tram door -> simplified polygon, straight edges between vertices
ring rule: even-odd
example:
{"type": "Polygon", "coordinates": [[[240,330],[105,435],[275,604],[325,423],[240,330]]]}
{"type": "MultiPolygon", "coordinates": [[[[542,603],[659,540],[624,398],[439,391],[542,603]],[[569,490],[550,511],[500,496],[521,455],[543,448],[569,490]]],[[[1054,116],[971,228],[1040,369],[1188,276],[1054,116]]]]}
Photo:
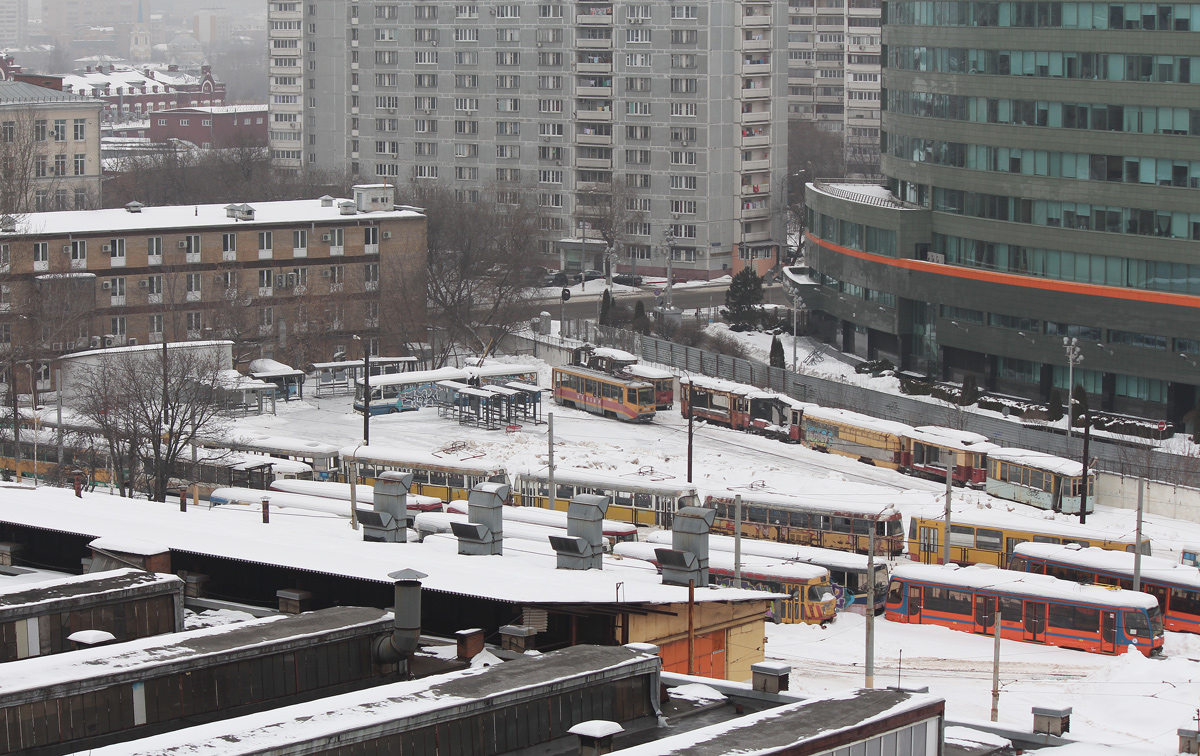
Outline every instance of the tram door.
{"type": "Polygon", "coordinates": [[[975,595],[974,616],[974,624],[973,633],[989,635],[993,626],[996,614],[996,597],[990,596],[975,595]]]}
{"type": "MultiPolygon", "coordinates": [[[[910,585],[908,588],[908,622],[913,623],[921,623],[921,617],[923,590],[921,586],[910,585]]],[[[873,611],[873,608],[868,608],[868,611],[873,611]]]]}
{"type": "Polygon", "coordinates": [[[1037,642],[1045,642],[1047,604],[1042,602],[1034,602],[1024,601],[1023,640],[1037,642]]]}
{"type": "Polygon", "coordinates": [[[1101,644],[1100,649],[1101,653],[1116,653],[1116,613],[1111,611],[1101,611],[1101,644]]]}
{"type": "Polygon", "coordinates": [[[939,547],[939,530],[933,527],[921,526],[919,535],[920,541],[920,562],[926,564],[932,564],[939,563],[939,555],[941,551],[939,547]]]}

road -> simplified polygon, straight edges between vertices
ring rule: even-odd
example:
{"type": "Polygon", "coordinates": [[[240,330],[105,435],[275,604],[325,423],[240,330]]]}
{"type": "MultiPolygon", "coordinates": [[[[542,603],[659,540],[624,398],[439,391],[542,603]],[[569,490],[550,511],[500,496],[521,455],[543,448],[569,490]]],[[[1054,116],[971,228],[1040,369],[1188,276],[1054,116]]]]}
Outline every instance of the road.
{"type": "MultiPolygon", "coordinates": [[[[725,286],[715,286],[677,289],[673,291],[673,302],[676,307],[684,309],[719,307],[724,304],[725,286]]],[[[600,294],[603,290],[602,282],[589,282],[589,289],[583,296],[573,293],[572,299],[566,303],[565,317],[575,319],[596,317],[598,313],[600,294]],[[594,291],[589,290],[593,283],[596,287],[594,291]]],[[[641,291],[617,294],[617,302],[633,308],[636,301],[642,301],[647,312],[658,303],[653,289],[645,288],[641,291]]],[[[555,298],[530,306],[528,317],[533,317],[543,310],[550,312],[556,320],[562,311],[559,300],[555,298]]],[[[789,300],[780,285],[764,286],[764,303],[788,304],[789,300]]]]}

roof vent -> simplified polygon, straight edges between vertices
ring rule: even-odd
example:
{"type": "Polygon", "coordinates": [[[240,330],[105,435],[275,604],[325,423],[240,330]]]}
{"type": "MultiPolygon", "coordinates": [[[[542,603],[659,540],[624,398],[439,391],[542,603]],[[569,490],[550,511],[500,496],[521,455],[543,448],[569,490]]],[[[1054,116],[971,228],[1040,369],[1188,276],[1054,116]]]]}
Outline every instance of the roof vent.
{"type": "Polygon", "coordinates": [[[342,215],[354,215],[358,212],[356,204],[352,201],[347,200],[339,203],[339,213],[342,215]]]}
{"type": "Polygon", "coordinates": [[[236,218],[238,214],[238,204],[230,204],[225,206],[226,216],[230,218],[236,218]]]}
{"type": "Polygon", "coordinates": [[[407,496],[411,487],[412,474],[387,471],[377,476],[374,487],[374,511],[358,513],[364,527],[364,541],[407,542],[407,528],[409,520],[407,512],[407,496]]]}
{"type": "Polygon", "coordinates": [[[325,195],[321,197],[320,196],[319,201],[322,207],[333,207],[334,198],[329,195],[325,195]]]}
{"type": "Polygon", "coordinates": [[[709,547],[708,536],[715,517],[715,510],[701,507],[683,507],[675,513],[672,525],[672,549],[654,549],[660,565],[664,584],[687,586],[693,580],[696,587],[706,587],[709,582],[709,547]]]}
{"type": "Polygon", "coordinates": [[[468,498],[468,522],[451,522],[452,532],[459,540],[459,555],[498,555],[503,553],[503,528],[502,507],[509,496],[509,485],[494,483],[480,483],[471,489],[468,498]]]}
{"type": "Polygon", "coordinates": [[[126,211],[130,213],[140,213],[144,206],[142,203],[135,201],[128,202],[125,206],[126,211]]]}
{"type": "Polygon", "coordinates": [[[7,214],[0,218],[0,232],[12,233],[16,231],[16,219],[12,216],[7,214]]]}
{"type": "Polygon", "coordinates": [[[247,204],[243,203],[236,206],[235,217],[239,220],[253,220],[255,216],[255,212],[254,208],[247,204]]]}
{"type": "Polygon", "coordinates": [[[602,528],[602,521],[611,500],[605,496],[589,494],[579,494],[570,500],[568,511],[568,527],[566,536],[549,536],[550,543],[557,553],[557,568],[574,570],[602,569],[603,548],[604,542],[602,528]]]}

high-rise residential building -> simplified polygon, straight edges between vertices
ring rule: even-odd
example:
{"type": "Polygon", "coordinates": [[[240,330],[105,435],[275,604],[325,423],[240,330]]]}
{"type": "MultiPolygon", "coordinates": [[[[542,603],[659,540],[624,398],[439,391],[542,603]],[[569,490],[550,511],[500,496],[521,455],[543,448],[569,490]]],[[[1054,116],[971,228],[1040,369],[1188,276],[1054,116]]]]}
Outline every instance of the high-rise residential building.
{"type": "Polygon", "coordinates": [[[814,122],[821,130],[842,133],[847,171],[851,176],[874,177],[879,171],[881,36],[881,0],[788,0],[788,117],[814,122]]]}
{"type": "Polygon", "coordinates": [[[931,2],[902,0],[889,3],[885,47],[882,169],[887,186],[816,184],[807,193],[806,258],[819,274],[821,287],[805,299],[821,316],[826,335],[846,350],[867,357],[887,357],[901,367],[956,381],[972,373],[983,387],[1046,399],[1056,387],[1065,398],[1072,379],[1088,392],[1090,407],[1180,421],[1196,407],[1200,369],[1200,4],[1153,5],[1058,2],[931,2]],[[1071,369],[1063,339],[1083,357],[1071,369]]]}
{"type": "Polygon", "coordinates": [[[28,35],[28,0],[0,0],[0,48],[9,48],[25,46],[28,35]]]}
{"type": "Polygon", "coordinates": [[[270,1],[271,148],[277,164],[294,168],[346,168],[373,181],[438,184],[457,190],[466,200],[503,201],[515,191],[534,192],[547,218],[540,251],[548,267],[574,271],[603,267],[607,244],[587,217],[616,198],[622,218],[615,241],[618,269],[662,273],[668,254],[677,275],[694,278],[716,277],[751,262],[759,268],[777,259],[783,242],[787,78],[785,65],[787,8],[783,0],[742,0],[719,4],[663,4],[610,0],[468,3],[456,4],[337,1],[313,3],[270,1]]]}

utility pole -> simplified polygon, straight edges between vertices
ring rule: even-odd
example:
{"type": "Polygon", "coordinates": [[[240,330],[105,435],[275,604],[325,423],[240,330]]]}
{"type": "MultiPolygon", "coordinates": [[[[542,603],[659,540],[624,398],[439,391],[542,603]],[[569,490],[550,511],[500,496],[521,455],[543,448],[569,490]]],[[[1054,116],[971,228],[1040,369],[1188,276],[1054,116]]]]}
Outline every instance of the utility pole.
{"type": "Polygon", "coordinates": [[[1078,345],[1078,338],[1063,336],[1063,344],[1068,362],[1069,371],[1067,436],[1068,440],[1072,438],[1074,396],[1074,389],[1073,372],[1076,365],[1083,361],[1082,351],[1078,345]]]}
{"type": "Polygon", "coordinates": [[[871,690],[874,686],[874,634],[875,602],[875,582],[874,563],[876,530],[878,523],[878,514],[868,520],[869,535],[868,542],[868,563],[867,576],[868,586],[866,612],[865,687],[871,690]]]}
{"type": "Polygon", "coordinates": [[[952,456],[947,464],[946,477],[945,512],[945,528],[943,548],[943,564],[951,564],[950,540],[951,536],[951,524],[952,518],[951,511],[953,478],[955,469],[955,462],[952,456]]]}
{"type": "Polygon", "coordinates": [[[1141,591],[1141,586],[1142,529],[1143,521],[1143,500],[1144,488],[1149,482],[1137,477],[1138,485],[1136,519],[1136,527],[1134,561],[1134,573],[1132,585],[1132,591],[1141,591]]]}
{"type": "Polygon", "coordinates": [[[556,495],[554,449],[554,412],[547,413],[548,431],[548,457],[549,461],[548,470],[548,489],[547,508],[552,511],[556,510],[556,495]]]}
{"type": "Polygon", "coordinates": [[[1088,490],[1090,478],[1088,466],[1089,460],[1090,428],[1090,411],[1085,406],[1084,417],[1084,430],[1082,458],[1082,473],[1080,497],[1080,524],[1086,524],[1088,490]]]}
{"type": "Polygon", "coordinates": [[[992,694],[990,717],[990,721],[998,722],[998,707],[1000,691],[999,684],[999,672],[1001,637],[1001,612],[999,598],[994,596],[994,620],[993,624],[994,640],[994,648],[992,694]]]}
{"type": "Polygon", "coordinates": [[[741,494],[736,494],[734,499],[735,515],[734,554],[734,573],[735,587],[742,588],[741,569],[741,550],[742,528],[742,498],[741,494]]]}

